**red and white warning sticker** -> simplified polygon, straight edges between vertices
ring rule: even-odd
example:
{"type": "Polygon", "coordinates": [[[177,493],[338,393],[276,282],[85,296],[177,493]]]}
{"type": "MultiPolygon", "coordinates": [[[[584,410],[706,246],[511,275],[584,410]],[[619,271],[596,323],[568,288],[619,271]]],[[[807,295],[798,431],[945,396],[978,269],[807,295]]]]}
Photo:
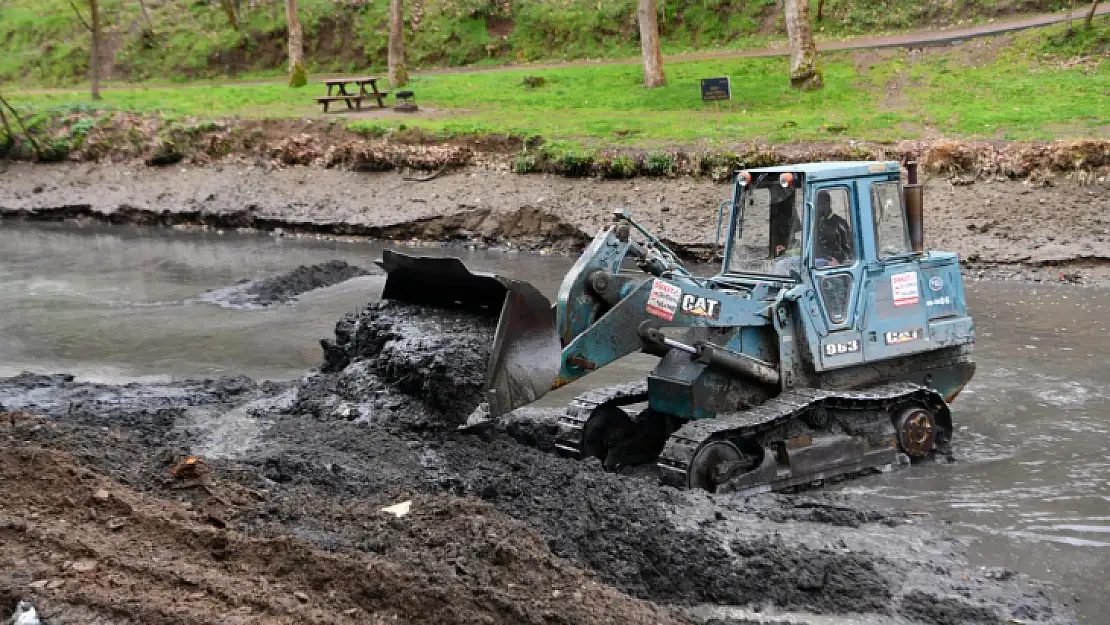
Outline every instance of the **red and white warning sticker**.
{"type": "Polygon", "coordinates": [[[646,311],[650,314],[661,318],[667,321],[672,321],[678,308],[681,294],[680,287],[655,278],[646,306],[646,311]]]}
{"type": "Polygon", "coordinates": [[[918,304],[919,302],[918,276],[916,271],[891,275],[891,281],[893,301],[895,307],[918,304]]]}

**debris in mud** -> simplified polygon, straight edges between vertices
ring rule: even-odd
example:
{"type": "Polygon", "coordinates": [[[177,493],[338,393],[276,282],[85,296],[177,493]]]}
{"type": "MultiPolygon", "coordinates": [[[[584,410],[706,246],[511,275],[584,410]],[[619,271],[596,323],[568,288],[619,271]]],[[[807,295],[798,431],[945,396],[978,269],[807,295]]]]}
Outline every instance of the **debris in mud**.
{"type": "Polygon", "coordinates": [[[25,600],[20,600],[15,609],[15,611],[8,622],[12,625],[40,625],[40,620],[36,609],[31,603],[25,600]]]}
{"type": "Polygon", "coordinates": [[[206,463],[202,459],[194,457],[189,457],[184,460],[176,464],[170,469],[169,474],[175,478],[180,479],[191,479],[200,477],[207,469],[206,463]]]}
{"type": "Polygon", "coordinates": [[[412,501],[408,500],[394,505],[381,508],[381,511],[385,513],[391,514],[399,518],[408,514],[411,509],[412,501]]]}
{"type": "Polygon", "coordinates": [[[334,260],[310,266],[301,266],[287,273],[260,279],[246,279],[232,286],[208,292],[201,299],[221,306],[237,308],[248,308],[267,307],[276,304],[294,302],[298,296],[310,291],[335,285],[357,277],[371,275],[371,272],[341,260],[334,260]]]}

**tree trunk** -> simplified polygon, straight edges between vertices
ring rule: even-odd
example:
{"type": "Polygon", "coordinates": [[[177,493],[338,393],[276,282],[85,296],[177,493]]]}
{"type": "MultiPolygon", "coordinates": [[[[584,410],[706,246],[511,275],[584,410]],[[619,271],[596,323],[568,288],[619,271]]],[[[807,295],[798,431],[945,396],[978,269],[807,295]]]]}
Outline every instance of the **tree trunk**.
{"type": "Polygon", "coordinates": [[[98,6],[98,0],[89,0],[89,4],[91,15],[91,20],[90,27],[92,38],[90,57],[90,68],[91,98],[94,100],[101,100],[99,85],[100,79],[100,52],[99,54],[101,34],[99,9],[98,6]]]}
{"type": "Polygon", "coordinates": [[[1072,17],[1074,5],[1074,0],[1069,0],[1068,2],[1066,22],[1066,36],[1071,36],[1073,31],[1072,26],[1072,17]]]}
{"type": "Polygon", "coordinates": [[[823,88],[823,77],[817,61],[817,53],[808,16],[808,0],[785,0],[785,18],[791,51],[790,73],[791,87],[807,91],[823,88]]]}
{"type": "Polygon", "coordinates": [[[137,0],[146,26],[145,31],[149,34],[153,34],[154,30],[153,23],[148,8],[147,8],[144,0],[137,0]]]}
{"type": "Polygon", "coordinates": [[[235,3],[231,0],[221,0],[221,4],[227,17],[229,23],[235,30],[239,32],[241,39],[246,37],[238,17],[235,3]]]}
{"type": "Polygon", "coordinates": [[[818,22],[823,21],[824,17],[823,14],[824,0],[818,0],[817,7],[817,12],[816,19],[818,22]]]}
{"type": "Polygon", "coordinates": [[[1090,28],[1092,24],[1099,2],[1099,0],[1093,0],[1092,4],[1085,18],[1084,23],[1085,28],[1090,28]]]}
{"type": "Polygon", "coordinates": [[[388,56],[389,80],[391,88],[398,88],[404,86],[409,82],[405,64],[404,41],[403,0],[390,0],[390,32],[388,44],[388,56]]]}
{"type": "Polygon", "coordinates": [[[639,0],[638,9],[638,15],[643,61],[644,87],[649,88],[661,87],[667,83],[663,69],[663,59],[661,51],[656,8],[654,0],[639,0]]]}
{"type": "Polygon", "coordinates": [[[3,106],[0,106],[0,125],[1,123],[6,133],[4,143],[2,147],[2,153],[5,158],[9,157],[13,147],[15,144],[15,135],[13,130],[8,122],[7,118],[3,110],[3,106]]]}
{"type": "Polygon", "coordinates": [[[298,14],[297,0],[285,0],[288,31],[288,65],[291,87],[301,87],[308,83],[304,67],[303,48],[303,33],[298,14]]]}

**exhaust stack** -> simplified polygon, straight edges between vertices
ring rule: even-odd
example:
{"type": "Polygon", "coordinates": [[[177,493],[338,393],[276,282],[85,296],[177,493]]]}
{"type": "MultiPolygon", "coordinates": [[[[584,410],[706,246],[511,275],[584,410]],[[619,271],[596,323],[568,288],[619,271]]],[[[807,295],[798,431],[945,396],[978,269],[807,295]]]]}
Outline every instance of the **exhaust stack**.
{"type": "Polygon", "coordinates": [[[907,170],[908,178],[907,184],[903,187],[904,203],[912,250],[916,252],[924,252],[923,193],[923,186],[918,183],[918,165],[911,155],[907,154],[905,158],[905,166],[907,170]]]}

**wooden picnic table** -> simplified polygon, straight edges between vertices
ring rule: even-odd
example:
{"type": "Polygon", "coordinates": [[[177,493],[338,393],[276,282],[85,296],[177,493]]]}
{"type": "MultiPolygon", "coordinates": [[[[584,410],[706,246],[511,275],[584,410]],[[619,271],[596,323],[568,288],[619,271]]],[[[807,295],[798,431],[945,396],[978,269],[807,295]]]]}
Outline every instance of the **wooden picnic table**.
{"type": "Polygon", "coordinates": [[[327,114],[330,102],[344,100],[348,109],[361,110],[361,100],[375,98],[380,108],[385,108],[384,99],[390,92],[378,90],[377,85],[378,77],[354,77],[352,78],[339,78],[329,79],[322,81],[327,85],[328,91],[326,96],[314,97],[315,100],[323,105],[323,111],[327,114]],[[353,90],[357,84],[357,93],[352,93],[346,88],[349,84],[353,90]],[[333,90],[337,88],[338,92],[333,96],[333,90]],[[370,91],[366,90],[369,84],[370,91]]]}

